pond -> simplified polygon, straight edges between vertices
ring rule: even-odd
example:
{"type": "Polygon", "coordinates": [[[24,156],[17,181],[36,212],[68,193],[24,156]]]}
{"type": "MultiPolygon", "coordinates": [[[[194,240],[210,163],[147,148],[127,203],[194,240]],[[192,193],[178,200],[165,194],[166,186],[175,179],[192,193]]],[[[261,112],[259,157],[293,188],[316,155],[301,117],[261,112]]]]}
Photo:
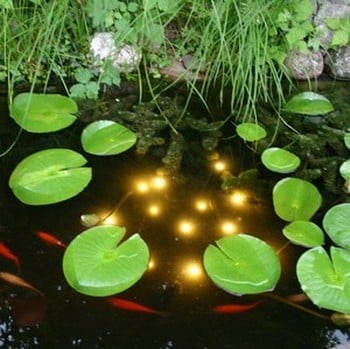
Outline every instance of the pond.
{"type": "MultiPolygon", "coordinates": [[[[214,307],[224,304],[251,304],[264,298],[260,296],[233,296],[215,286],[205,273],[202,264],[204,249],[221,237],[241,232],[253,235],[266,241],[278,252],[282,267],[282,276],[273,294],[284,297],[299,293],[300,289],[295,273],[295,262],[304,249],[291,245],[285,246],[286,240],[280,232],[284,224],[274,213],[271,200],[271,180],[267,177],[229,193],[222,190],[222,167],[236,174],[256,166],[256,159],[245,145],[236,140],[224,139],[217,150],[209,154],[201,150],[200,139],[192,135],[182,162],[181,177],[169,175],[163,171],[161,158],[165,153],[161,145],[141,158],[132,149],[118,156],[101,157],[85,155],[93,171],[93,180],[81,194],[65,202],[44,206],[27,206],[18,201],[8,187],[7,181],[11,172],[19,160],[36,151],[48,147],[73,147],[79,152],[83,152],[77,138],[81,127],[58,132],[51,136],[23,134],[12,152],[0,160],[0,240],[16,254],[20,263],[20,271],[10,259],[0,258],[0,270],[18,275],[42,292],[45,296],[38,296],[33,290],[2,283],[0,291],[0,347],[9,348],[248,348],[333,348],[350,340],[350,330],[346,327],[339,328],[331,323],[274,300],[266,299],[248,311],[233,313],[214,312],[214,307]],[[79,294],[67,284],[62,271],[63,248],[46,244],[38,237],[37,232],[47,232],[67,244],[78,234],[86,229],[82,216],[93,213],[105,224],[115,224],[126,227],[127,238],[137,231],[148,244],[151,258],[146,272],[136,284],[117,296],[159,311],[155,313],[120,308],[108,303],[104,297],[90,297],[79,294]]],[[[14,134],[3,131],[2,138],[5,145],[14,134]]],[[[306,307],[317,310],[311,303],[305,303],[306,307]]]]}

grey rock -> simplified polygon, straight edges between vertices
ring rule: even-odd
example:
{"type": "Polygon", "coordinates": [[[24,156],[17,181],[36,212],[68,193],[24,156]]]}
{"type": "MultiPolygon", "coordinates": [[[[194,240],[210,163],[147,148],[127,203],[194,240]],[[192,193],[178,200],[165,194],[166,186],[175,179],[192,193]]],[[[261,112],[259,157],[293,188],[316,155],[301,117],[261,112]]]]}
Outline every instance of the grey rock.
{"type": "Polygon", "coordinates": [[[340,48],[329,53],[326,58],[325,62],[332,76],[338,79],[345,80],[350,80],[350,45],[340,48]]]}

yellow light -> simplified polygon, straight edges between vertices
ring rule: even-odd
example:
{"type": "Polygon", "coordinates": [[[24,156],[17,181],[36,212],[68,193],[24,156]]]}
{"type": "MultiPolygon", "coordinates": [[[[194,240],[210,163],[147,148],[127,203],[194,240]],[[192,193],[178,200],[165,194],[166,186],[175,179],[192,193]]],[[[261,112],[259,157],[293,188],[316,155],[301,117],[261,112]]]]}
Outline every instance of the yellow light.
{"type": "Polygon", "coordinates": [[[111,215],[105,218],[102,223],[104,224],[111,225],[117,225],[119,220],[118,221],[118,217],[114,214],[112,215],[111,215]]]}
{"type": "Polygon", "coordinates": [[[183,220],[179,222],[178,226],[179,232],[185,235],[191,235],[193,233],[194,229],[194,225],[191,221],[187,220],[183,220]]]}
{"type": "Polygon", "coordinates": [[[149,270],[153,270],[154,269],[156,265],[154,259],[151,258],[148,264],[148,268],[149,270]]]}
{"type": "Polygon", "coordinates": [[[209,206],[209,205],[208,201],[201,199],[197,199],[199,200],[195,201],[195,208],[199,211],[203,212],[207,210],[208,210],[209,206]]]}
{"type": "Polygon", "coordinates": [[[221,172],[225,170],[227,167],[226,163],[222,161],[219,160],[214,162],[214,168],[217,172],[221,172]]]}
{"type": "Polygon", "coordinates": [[[240,191],[235,191],[235,192],[231,194],[230,199],[231,203],[235,205],[241,205],[246,201],[247,197],[248,196],[244,193],[240,191]]]}
{"type": "Polygon", "coordinates": [[[148,210],[149,215],[154,216],[158,216],[160,214],[161,210],[159,206],[160,205],[153,204],[149,206],[147,212],[148,210]]]}
{"type": "Polygon", "coordinates": [[[203,270],[201,264],[197,262],[192,261],[186,263],[183,269],[183,272],[186,277],[190,279],[198,279],[203,276],[203,270]]]}
{"type": "Polygon", "coordinates": [[[228,235],[231,234],[235,233],[237,229],[236,225],[232,222],[228,221],[226,221],[221,224],[221,230],[223,233],[228,235]]]}
{"type": "Polygon", "coordinates": [[[140,181],[136,183],[136,190],[141,193],[145,193],[149,191],[149,184],[147,182],[143,181],[140,181]]]}
{"type": "Polygon", "coordinates": [[[152,181],[152,185],[154,189],[161,190],[165,188],[167,184],[167,183],[166,179],[162,176],[155,176],[152,181]]]}

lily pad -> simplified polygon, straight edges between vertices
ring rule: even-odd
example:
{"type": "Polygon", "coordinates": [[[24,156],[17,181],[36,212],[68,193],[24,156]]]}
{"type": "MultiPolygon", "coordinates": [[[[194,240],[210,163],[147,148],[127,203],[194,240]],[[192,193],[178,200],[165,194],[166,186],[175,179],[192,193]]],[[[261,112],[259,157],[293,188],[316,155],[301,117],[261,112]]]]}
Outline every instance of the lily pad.
{"type": "Polygon", "coordinates": [[[133,146],[136,141],[136,136],[134,132],[120,124],[109,120],[100,120],[91,123],[84,129],[81,136],[81,140],[83,148],[86,152],[96,155],[115,155],[125,151],[133,146]]]}
{"type": "Polygon", "coordinates": [[[58,131],[71,125],[76,119],[74,115],[78,110],[76,102],[68,97],[56,94],[21,93],[15,97],[10,108],[10,114],[17,124],[27,131],[37,133],[42,133],[58,131]]]}
{"type": "Polygon", "coordinates": [[[350,203],[344,203],[333,206],[326,213],[323,219],[323,227],[329,236],[336,244],[345,248],[350,249],[350,203]]]}
{"type": "Polygon", "coordinates": [[[54,148],[40,151],[29,156],[22,160],[16,167],[12,173],[9,180],[9,185],[16,197],[24,203],[31,205],[43,205],[55,203],[68,199],[77,195],[87,186],[91,179],[92,175],[91,168],[83,167],[88,161],[78,153],[68,149],[54,148]]]}
{"type": "Polygon", "coordinates": [[[293,221],[286,226],[282,229],[284,236],[294,243],[306,247],[314,247],[322,245],[324,242],[324,234],[322,230],[316,224],[309,221],[293,221]]]}
{"type": "Polygon", "coordinates": [[[350,252],[346,250],[332,246],[330,250],[331,259],[322,247],[316,247],[305,252],[298,260],[296,269],[299,282],[303,290],[316,306],[343,313],[350,313],[350,252]]]}
{"type": "Polygon", "coordinates": [[[284,149],[276,147],[272,147],[264,150],[261,156],[261,160],[265,167],[272,171],[279,173],[289,173],[295,171],[300,165],[300,158],[294,154],[284,149]]]}
{"type": "Polygon", "coordinates": [[[316,212],[320,208],[322,201],[321,195],[316,187],[310,182],[297,178],[288,177],[277,182],[273,189],[273,202],[275,213],[282,219],[289,222],[302,220],[303,221],[308,221],[316,212]]]}
{"type": "Polygon", "coordinates": [[[347,132],[344,137],[344,142],[347,148],[350,149],[350,133],[348,132],[347,132]]]}
{"type": "Polygon", "coordinates": [[[63,271],[66,279],[70,286],[79,292],[86,295],[103,297],[124,291],[136,283],[146,271],[149,260],[149,250],[145,242],[138,234],[134,234],[125,241],[119,244],[125,234],[125,228],[111,225],[104,225],[90,228],[75,237],[73,241],[68,245],[63,258],[63,271]]]}
{"type": "Polygon", "coordinates": [[[266,137],[266,132],[264,128],[257,124],[253,123],[241,123],[236,127],[236,131],[239,136],[243,139],[250,142],[255,141],[257,141],[266,137]]]}
{"type": "Polygon", "coordinates": [[[343,162],[340,167],[339,170],[340,175],[346,180],[350,178],[350,159],[348,160],[343,162]]]}
{"type": "Polygon", "coordinates": [[[285,109],[292,113],[304,114],[309,115],[321,115],[326,114],[334,110],[332,103],[325,97],[319,94],[309,91],[303,92],[296,95],[291,98],[286,104],[285,109]]]}
{"type": "Polygon", "coordinates": [[[204,255],[204,267],[211,280],[219,287],[230,293],[239,295],[248,294],[255,294],[273,290],[280,277],[281,269],[280,262],[276,253],[270,245],[255,237],[245,234],[236,234],[238,235],[227,236],[216,241],[217,246],[209,245],[206,249],[204,255]]]}

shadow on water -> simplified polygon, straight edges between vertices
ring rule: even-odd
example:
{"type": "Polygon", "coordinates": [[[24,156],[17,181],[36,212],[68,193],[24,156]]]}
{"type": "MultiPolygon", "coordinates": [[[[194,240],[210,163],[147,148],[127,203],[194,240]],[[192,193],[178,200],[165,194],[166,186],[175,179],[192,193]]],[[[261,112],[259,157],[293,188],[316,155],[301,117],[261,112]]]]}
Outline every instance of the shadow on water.
{"type": "MultiPolygon", "coordinates": [[[[266,185],[265,181],[256,183],[256,187],[244,188],[245,199],[237,202],[221,189],[220,174],[213,169],[214,162],[205,154],[198,152],[198,144],[193,140],[194,151],[188,150],[183,162],[183,175],[186,180],[181,182],[166,176],[166,187],[143,192],[137,190],[139,183],[153,179],[162,164],[156,152],[140,158],[131,150],[119,156],[107,157],[86,156],[93,171],[93,181],[79,196],[62,203],[40,207],[32,207],[19,203],[7,186],[7,180],[16,163],[25,156],[44,147],[75,147],[82,152],[76,136],[81,130],[57,132],[54,136],[24,135],[10,156],[1,159],[0,208],[0,240],[15,252],[21,263],[20,275],[45,294],[46,304],[35,304],[32,290],[2,284],[0,292],[0,347],[7,348],[159,348],[310,348],[332,348],[335,344],[348,341],[348,329],[338,329],[329,323],[273,301],[267,301],[248,312],[237,314],[214,314],[212,308],[219,304],[254,301],[259,297],[234,297],[215,287],[205,274],[202,267],[202,255],[208,245],[226,234],[244,232],[262,238],[278,251],[286,242],[281,233],[282,224],[273,213],[269,196],[263,197],[259,185],[266,185]],[[81,221],[81,215],[92,213],[126,227],[128,236],[135,232],[139,232],[151,249],[151,262],[147,271],[140,281],[120,296],[166,312],[166,317],[115,309],[102,298],[87,297],[79,294],[69,287],[64,278],[61,265],[64,250],[43,244],[35,234],[39,231],[45,231],[53,234],[67,244],[85,228],[81,221]],[[20,326],[14,312],[16,299],[30,299],[34,305],[27,312],[40,312],[41,322],[28,326],[20,326]]],[[[300,292],[294,271],[295,261],[303,250],[289,245],[280,255],[283,272],[275,292],[282,296],[300,292]]],[[[254,159],[242,159],[243,149],[233,147],[231,142],[223,142],[219,152],[229,169],[236,173],[253,166],[254,159]]],[[[19,273],[11,261],[0,258],[0,271],[19,273]]]]}

